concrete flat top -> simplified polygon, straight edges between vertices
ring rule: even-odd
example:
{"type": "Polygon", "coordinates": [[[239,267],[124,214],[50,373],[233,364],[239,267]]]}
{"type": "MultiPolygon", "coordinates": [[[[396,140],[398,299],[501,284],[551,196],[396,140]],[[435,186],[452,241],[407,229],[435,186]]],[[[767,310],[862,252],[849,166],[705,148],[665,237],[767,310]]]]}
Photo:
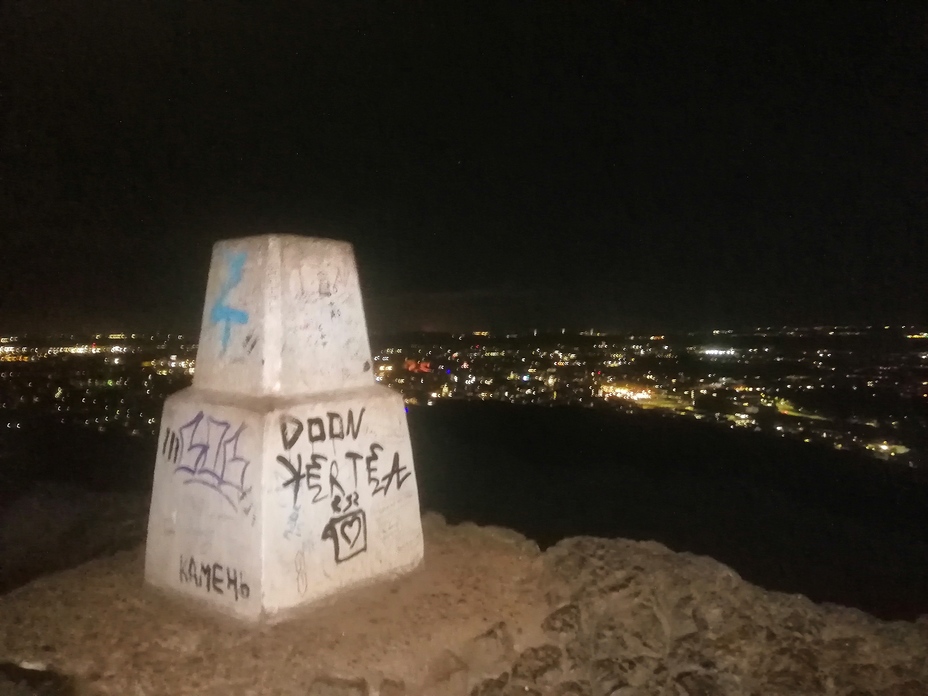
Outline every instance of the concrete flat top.
{"type": "Polygon", "coordinates": [[[76,677],[82,693],[131,695],[306,694],[310,683],[321,674],[366,679],[373,685],[386,679],[422,684],[428,664],[445,650],[453,650],[503,620],[513,627],[537,625],[546,608],[540,577],[541,557],[531,545],[511,533],[467,525],[452,527],[431,516],[424,517],[425,551],[424,566],[408,576],[350,592],[282,623],[254,628],[199,612],[143,586],[143,548],[126,552],[37,580],[0,598],[0,642],[8,660],[47,664],[50,669],[76,677]]]}

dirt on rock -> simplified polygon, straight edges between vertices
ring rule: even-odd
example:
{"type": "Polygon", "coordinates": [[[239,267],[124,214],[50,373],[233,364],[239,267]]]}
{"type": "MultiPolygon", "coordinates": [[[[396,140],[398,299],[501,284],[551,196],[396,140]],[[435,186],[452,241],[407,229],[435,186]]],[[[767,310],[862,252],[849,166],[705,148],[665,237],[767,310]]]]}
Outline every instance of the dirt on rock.
{"type": "MultiPolygon", "coordinates": [[[[426,557],[421,567],[407,576],[340,595],[328,604],[316,606],[277,625],[247,626],[225,618],[190,610],[187,605],[148,589],[143,583],[143,547],[124,552],[37,580],[0,598],[0,640],[6,660],[46,665],[57,672],[75,677],[79,693],[125,695],[306,695],[312,685],[326,679],[409,685],[440,681],[448,675],[436,675],[434,666],[449,647],[456,648],[504,623],[509,626],[539,626],[547,607],[537,546],[508,531],[465,525],[450,528],[438,515],[424,517],[426,557]]],[[[512,639],[516,647],[533,637],[516,635],[512,639]]]]}
{"type": "Polygon", "coordinates": [[[54,672],[28,676],[57,690],[41,692],[22,685],[16,696],[63,696],[68,693],[131,696],[235,695],[366,696],[748,696],[928,696],[928,615],[914,622],[884,622],[856,609],[816,604],[804,596],[767,591],[742,579],[730,568],[708,557],[675,552],[658,543],[590,537],[569,537],[543,552],[515,531],[469,524],[449,526],[437,514],[423,517],[426,547],[424,564],[411,574],[345,593],[273,625],[250,626],[150,590],[143,584],[143,549],[139,547],[37,580],[0,597],[0,661],[54,672]]]}

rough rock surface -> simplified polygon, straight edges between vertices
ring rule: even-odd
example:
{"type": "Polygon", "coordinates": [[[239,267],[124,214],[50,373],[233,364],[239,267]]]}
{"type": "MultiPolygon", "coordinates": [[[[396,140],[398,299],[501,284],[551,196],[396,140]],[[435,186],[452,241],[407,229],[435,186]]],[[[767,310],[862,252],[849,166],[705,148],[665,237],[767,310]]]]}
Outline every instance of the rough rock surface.
{"type": "Polygon", "coordinates": [[[819,694],[842,696],[922,696],[928,694],[928,616],[915,623],[879,621],[854,609],[816,605],[802,597],[764,591],[741,580],[733,571],[709,558],[675,553],[656,543],[580,537],[566,540],[545,552],[510,531],[466,525],[451,527],[432,514],[425,519],[426,561],[422,569],[406,577],[349,594],[285,623],[255,629],[183,609],[183,605],[142,588],[141,550],[126,552],[43,578],[0,598],[0,660],[43,664],[74,681],[77,694],[296,694],[316,696],[509,696],[531,694],[566,696],[765,696],[819,694]]]}
{"type": "Polygon", "coordinates": [[[545,564],[562,583],[562,592],[555,600],[559,606],[542,622],[551,646],[563,650],[557,674],[543,676],[553,693],[632,694],[797,696],[801,694],[839,694],[843,696],[870,694],[928,694],[928,627],[925,623],[881,622],[861,612],[836,606],[818,606],[801,596],[768,592],[741,580],[731,569],[709,558],[675,553],[656,543],[586,538],[567,539],[545,553],[545,564]]]}

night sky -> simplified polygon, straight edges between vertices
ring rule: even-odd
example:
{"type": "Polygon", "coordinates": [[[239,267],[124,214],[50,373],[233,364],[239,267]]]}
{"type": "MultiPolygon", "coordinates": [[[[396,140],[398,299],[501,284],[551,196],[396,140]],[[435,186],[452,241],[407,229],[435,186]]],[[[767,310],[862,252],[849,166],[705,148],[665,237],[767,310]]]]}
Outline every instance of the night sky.
{"type": "Polygon", "coordinates": [[[198,327],[211,245],[218,239],[276,231],[331,236],[355,243],[372,329],[509,329],[554,327],[665,330],[793,323],[928,322],[928,228],[925,205],[928,132],[928,15],[924,2],[673,3],[653,2],[334,2],[163,0],[6,0],[0,7],[0,331],[96,329],[189,330],[198,327]]]}

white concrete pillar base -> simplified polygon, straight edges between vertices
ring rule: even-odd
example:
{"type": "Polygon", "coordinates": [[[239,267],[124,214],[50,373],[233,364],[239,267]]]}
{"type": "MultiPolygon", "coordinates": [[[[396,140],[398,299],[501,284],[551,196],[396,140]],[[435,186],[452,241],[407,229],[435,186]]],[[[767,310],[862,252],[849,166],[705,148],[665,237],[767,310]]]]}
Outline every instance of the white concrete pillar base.
{"type": "Polygon", "coordinates": [[[423,547],[417,488],[402,396],[386,387],[374,386],[298,399],[256,399],[188,388],[173,395],[165,403],[158,449],[146,553],[146,579],[156,587],[185,594],[220,611],[251,620],[272,620],[344,589],[408,571],[422,561],[423,547]]]}

